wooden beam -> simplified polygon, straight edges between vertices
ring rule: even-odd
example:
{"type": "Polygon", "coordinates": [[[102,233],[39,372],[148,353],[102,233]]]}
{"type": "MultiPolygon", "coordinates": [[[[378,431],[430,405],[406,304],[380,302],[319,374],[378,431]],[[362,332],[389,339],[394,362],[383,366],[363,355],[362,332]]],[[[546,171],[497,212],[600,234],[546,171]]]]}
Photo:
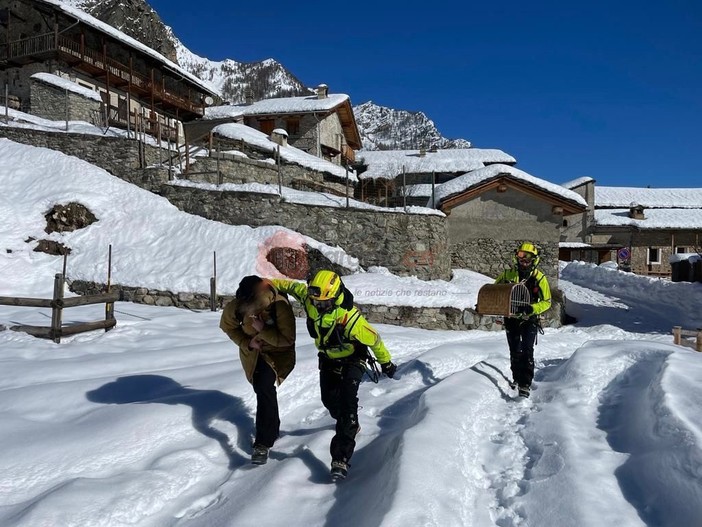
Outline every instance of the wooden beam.
{"type": "Polygon", "coordinates": [[[102,320],[91,322],[77,324],[63,327],[61,330],[61,335],[66,336],[101,329],[108,329],[116,326],[116,319],[111,319],[107,320],[102,320]]]}
{"type": "Polygon", "coordinates": [[[36,337],[41,338],[54,339],[62,337],[100,329],[109,329],[116,326],[116,319],[112,319],[81,323],[64,327],[59,330],[60,334],[56,336],[53,329],[49,327],[43,326],[21,325],[11,326],[9,330],[23,332],[36,337]]]}
{"type": "Polygon", "coordinates": [[[10,326],[10,330],[19,332],[23,332],[36,337],[43,338],[52,338],[52,329],[49,327],[40,326],[22,325],[18,325],[14,326],[10,326]]]}
{"type": "Polygon", "coordinates": [[[6,297],[2,296],[4,297],[0,297],[0,305],[16,306],[25,307],[34,307],[51,308],[53,300],[49,299],[28,298],[18,297],[6,297]]]}
{"type": "Polygon", "coordinates": [[[120,300],[120,294],[118,290],[113,292],[92,295],[88,295],[66,298],[62,300],[62,308],[67,308],[79,306],[114,302],[120,300]]]}

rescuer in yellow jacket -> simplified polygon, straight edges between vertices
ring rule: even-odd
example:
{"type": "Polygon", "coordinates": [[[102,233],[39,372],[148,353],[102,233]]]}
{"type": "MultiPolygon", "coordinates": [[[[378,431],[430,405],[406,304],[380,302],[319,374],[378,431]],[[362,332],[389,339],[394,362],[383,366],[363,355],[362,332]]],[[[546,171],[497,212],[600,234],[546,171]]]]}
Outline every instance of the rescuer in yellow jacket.
{"type": "Polygon", "coordinates": [[[346,477],[350,460],[355,447],[355,437],[359,430],[357,394],[360,382],[366,370],[369,347],[377,360],[384,374],[392,378],[398,368],[392,363],[390,354],[377,331],[363,316],[353,302],[353,295],[345,288],[338,274],[328,270],[321,270],[307,284],[287,279],[269,279],[278,291],[292,295],[303,305],[307,316],[307,328],[319,352],[320,387],[322,402],[336,421],[336,433],[331,442],[332,469],[331,473],[334,480],[346,477]]]}
{"type": "Polygon", "coordinates": [[[520,307],[514,317],[507,317],[504,322],[510,354],[510,361],[513,380],[511,384],[512,388],[518,387],[519,395],[523,397],[529,397],[534,374],[534,346],[540,325],[538,316],[549,309],[551,305],[551,293],[548,281],[544,274],[537,268],[540,258],[538,249],[533,243],[525,242],[520,245],[513,257],[513,266],[496,278],[495,283],[524,283],[530,293],[530,303],[520,307]]]}

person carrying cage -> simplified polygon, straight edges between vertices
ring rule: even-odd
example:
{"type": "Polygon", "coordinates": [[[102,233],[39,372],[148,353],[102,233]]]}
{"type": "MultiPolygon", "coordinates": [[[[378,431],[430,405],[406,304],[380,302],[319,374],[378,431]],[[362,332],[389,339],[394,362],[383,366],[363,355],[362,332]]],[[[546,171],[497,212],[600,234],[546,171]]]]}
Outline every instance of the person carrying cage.
{"type": "Polygon", "coordinates": [[[524,242],[517,248],[512,259],[513,265],[496,278],[495,283],[523,283],[529,291],[529,303],[518,307],[514,316],[504,318],[504,323],[510,355],[510,362],[513,379],[510,385],[513,389],[518,387],[518,392],[521,397],[529,397],[534,374],[534,347],[540,327],[539,315],[551,308],[551,292],[547,278],[537,267],[540,261],[539,249],[533,243],[524,242]]]}

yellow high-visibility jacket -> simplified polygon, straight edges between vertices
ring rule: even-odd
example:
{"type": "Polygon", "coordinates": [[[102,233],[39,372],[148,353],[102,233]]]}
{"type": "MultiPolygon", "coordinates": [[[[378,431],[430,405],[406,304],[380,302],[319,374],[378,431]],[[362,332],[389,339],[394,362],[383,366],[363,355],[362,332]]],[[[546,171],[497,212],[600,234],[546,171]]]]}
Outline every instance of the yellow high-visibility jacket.
{"type": "MultiPolygon", "coordinates": [[[[533,269],[530,274],[524,282],[529,291],[534,315],[538,315],[548,310],[551,306],[551,293],[548,281],[544,274],[539,269],[533,269]]],[[[496,278],[495,283],[522,283],[517,268],[511,268],[506,270],[496,278]]]]}
{"type": "Polygon", "coordinates": [[[369,347],[380,364],[388,363],[392,358],[379,334],[375,329],[363,316],[355,305],[349,309],[341,307],[343,300],[343,292],[336,302],[336,306],[332,311],[320,314],[308,297],[307,284],[287,279],[269,279],[277,290],[292,295],[303,305],[308,318],[308,328],[313,328],[315,344],[318,350],[331,359],[340,359],[352,356],[355,350],[352,341],[356,341],[369,347]]]}

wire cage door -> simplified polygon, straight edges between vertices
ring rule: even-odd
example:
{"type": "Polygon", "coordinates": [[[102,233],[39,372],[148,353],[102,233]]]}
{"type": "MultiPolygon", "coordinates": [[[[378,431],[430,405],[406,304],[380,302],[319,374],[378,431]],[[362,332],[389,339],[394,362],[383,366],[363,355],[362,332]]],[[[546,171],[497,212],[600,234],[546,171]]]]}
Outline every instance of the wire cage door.
{"type": "Polygon", "coordinates": [[[528,289],[524,283],[518,283],[516,284],[487,284],[481,287],[478,293],[478,299],[476,307],[477,313],[481,315],[489,315],[509,317],[515,315],[519,310],[517,308],[531,304],[530,294],[528,289]]]}

